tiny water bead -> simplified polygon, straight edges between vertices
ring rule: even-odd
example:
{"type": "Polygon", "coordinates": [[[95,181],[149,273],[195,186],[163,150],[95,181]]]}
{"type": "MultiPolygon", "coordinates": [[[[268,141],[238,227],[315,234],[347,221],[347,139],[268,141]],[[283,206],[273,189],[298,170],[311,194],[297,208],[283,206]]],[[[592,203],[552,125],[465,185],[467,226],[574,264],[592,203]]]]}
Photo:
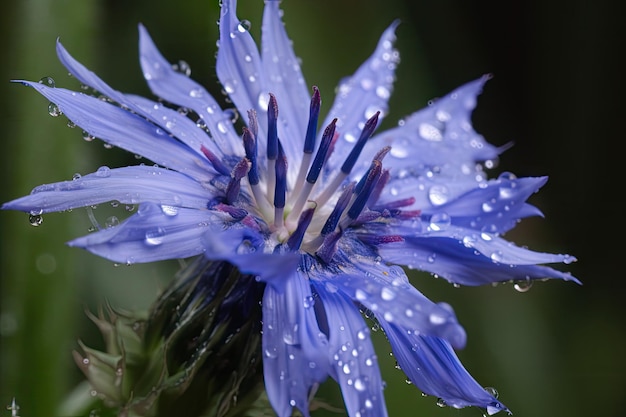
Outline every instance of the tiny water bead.
{"type": "Polygon", "coordinates": [[[37,214],[29,214],[28,220],[31,225],[36,227],[41,225],[43,222],[43,218],[41,215],[37,214]]]}
{"type": "Polygon", "coordinates": [[[54,88],[55,86],[55,82],[53,78],[48,76],[44,77],[39,80],[39,83],[44,85],[48,87],[54,88]]]}

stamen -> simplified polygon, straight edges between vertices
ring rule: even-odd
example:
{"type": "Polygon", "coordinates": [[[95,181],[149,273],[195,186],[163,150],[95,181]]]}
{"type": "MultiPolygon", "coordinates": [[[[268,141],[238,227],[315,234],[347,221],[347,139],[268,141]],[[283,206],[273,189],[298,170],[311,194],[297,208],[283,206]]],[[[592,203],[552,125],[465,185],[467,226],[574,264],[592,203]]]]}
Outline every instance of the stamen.
{"type": "Polygon", "coordinates": [[[268,201],[262,191],[259,185],[260,179],[258,169],[258,159],[257,155],[258,149],[255,132],[258,128],[256,117],[256,113],[253,111],[249,111],[250,121],[249,120],[250,129],[243,127],[243,141],[246,157],[250,162],[250,169],[248,172],[248,180],[257,206],[261,212],[266,215],[270,214],[272,210],[268,201]]]}
{"type": "Polygon", "coordinates": [[[315,252],[317,256],[325,262],[328,263],[330,262],[336,251],[336,246],[338,242],[343,234],[343,230],[339,229],[327,235],[324,239],[323,243],[317,251],[315,252]]]}
{"type": "Polygon", "coordinates": [[[380,112],[379,110],[366,122],[361,134],[354,147],[344,162],[339,173],[316,200],[320,206],[326,203],[340,185],[347,177],[351,171],[359,157],[367,141],[373,133],[377,125],[380,112]]]}
{"type": "Polygon", "coordinates": [[[287,160],[280,142],[277,142],[278,146],[278,153],[275,166],[275,176],[276,180],[275,182],[274,205],[275,209],[274,213],[274,225],[277,229],[283,227],[283,216],[285,204],[285,198],[287,186],[287,160]]]}
{"type": "Polygon", "coordinates": [[[345,188],[334,207],[332,211],[321,230],[320,234],[324,236],[336,229],[338,223],[341,216],[348,205],[350,201],[352,193],[354,192],[355,185],[354,181],[345,188]]]}
{"type": "Polygon", "coordinates": [[[327,159],[328,150],[334,136],[337,119],[334,119],[325,129],[320,145],[306,178],[306,182],[303,188],[300,192],[297,200],[292,209],[288,218],[288,222],[293,221],[299,214],[301,210],[308,198],[318,178],[324,163],[327,159]]]}
{"type": "Polygon", "coordinates": [[[300,188],[304,182],[305,176],[309,167],[315,145],[315,141],[317,133],[317,127],[321,103],[321,97],[317,87],[313,85],[313,95],[311,99],[309,118],[304,144],[303,153],[304,153],[295,185],[294,190],[295,192],[299,192],[300,188]]]}
{"type": "Polygon", "coordinates": [[[245,218],[249,213],[244,209],[221,203],[218,203],[212,208],[226,213],[230,215],[234,220],[241,220],[245,218]]]}
{"type": "Polygon", "coordinates": [[[278,105],[275,96],[270,93],[269,95],[268,112],[268,122],[267,145],[267,160],[268,164],[267,168],[268,176],[268,185],[267,189],[268,195],[268,200],[272,201],[274,198],[273,194],[275,189],[275,165],[278,154],[278,138],[277,129],[278,105]]]}
{"type": "Polygon", "coordinates": [[[315,210],[316,206],[314,203],[313,207],[303,211],[298,221],[298,225],[295,231],[291,235],[287,241],[287,245],[290,249],[295,250],[299,249],[301,245],[306,231],[312,220],[315,210]]]}
{"type": "Polygon", "coordinates": [[[227,187],[226,192],[226,200],[228,204],[232,204],[236,201],[240,191],[241,179],[247,174],[250,169],[250,162],[247,158],[243,158],[240,162],[236,164],[231,173],[231,179],[227,187]]]}
{"type": "Polygon", "coordinates": [[[226,166],[221,162],[219,158],[203,145],[201,145],[201,150],[207,158],[217,172],[223,175],[230,175],[230,172],[226,166]]]}
{"type": "Polygon", "coordinates": [[[355,192],[358,193],[347,213],[347,219],[343,219],[342,222],[347,221],[346,225],[357,219],[359,215],[363,210],[373,190],[381,175],[382,167],[382,163],[375,159],[372,164],[366,176],[364,176],[355,188],[355,192]]]}

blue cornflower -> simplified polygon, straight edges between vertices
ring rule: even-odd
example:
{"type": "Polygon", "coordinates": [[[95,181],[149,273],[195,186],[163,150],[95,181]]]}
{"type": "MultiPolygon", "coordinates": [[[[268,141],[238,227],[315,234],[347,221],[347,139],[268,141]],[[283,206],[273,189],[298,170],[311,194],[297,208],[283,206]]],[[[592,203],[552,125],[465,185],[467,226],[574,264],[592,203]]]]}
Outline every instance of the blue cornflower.
{"type": "Polygon", "coordinates": [[[294,407],[308,416],[309,398],[329,375],[340,384],[349,416],[386,416],[382,380],[364,314],[383,328],[400,367],[420,390],[453,407],[478,406],[491,414],[507,408],[468,374],[452,349],[464,347],[466,336],[449,304],[432,302],[411,285],[401,266],[430,272],[458,286],[553,278],[578,282],[573,276],[542,264],[574,262],[572,256],[533,252],[505,240],[502,235],[523,218],[542,214],[526,201],[548,178],[518,178],[508,173],[489,180],[480,163],[497,158],[502,149],[490,145],[472,128],[470,115],[488,75],[469,83],[408,117],[388,132],[374,133],[387,110],[399,54],[393,47],[395,23],[385,30],[375,50],[353,76],[342,82],[327,117],[320,125],[321,94],[315,86],[310,93],[282,23],[279,1],[266,0],[260,51],[235,10],[236,0],[223,0],[216,71],[225,92],[245,118],[245,127],[238,131],[231,110],[222,110],[207,90],[171,66],[157,50],[144,26],[140,26],[140,59],[144,77],[158,101],[116,91],[74,59],[59,42],[57,56],[75,78],[108,99],[22,80],[56,105],[63,114],[90,135],[155,162],[155,166],[103,167],[78,179],[36,187],[31,194],[5,204],[2,208],[21,210],[34,216],[112,201],[140,205],[137,211],[122,223],[69,242],[111,260],[128,264],[203,255],[208,261],[229,262],[262,284],[262,342],[265,389],[278,416],[290,416],[294,407]],[[198,124],[186,114],[198,115],[198,124]]]}

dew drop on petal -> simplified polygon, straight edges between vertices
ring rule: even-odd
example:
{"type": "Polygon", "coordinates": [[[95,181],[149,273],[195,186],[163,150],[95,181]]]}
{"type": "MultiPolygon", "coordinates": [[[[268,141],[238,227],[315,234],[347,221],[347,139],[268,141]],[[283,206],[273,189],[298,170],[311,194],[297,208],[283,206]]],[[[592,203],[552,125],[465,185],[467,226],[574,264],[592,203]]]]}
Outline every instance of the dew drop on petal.
{"type": "Polygon", "coordinates": [[[47,76],[42,78],[39,81],[39,83],[45,85],[45,86],[54,88],[55,86],[55,82],[53,78],[47,76]]]}
{"type": "Polygon", "coordinates": [[[116,226],[120,223],[118,218],[115,216],[111,216],[107,218],[105,222],[105,227],[107,228],[111,228],[116,226]]]}
{"type": "Polygon", "coordinates": [[[163,243],[163,239],[165,234],[164,230],[161,227],[156,230],[146,232],[145,237],[145,243],[151,246],[157,246],[163,243]]]}
{"type": "Polygon", "coordinates": [[[100,166],[102,167],[99,167],[95,174],[98,177],[103,178],[108,177],[111,175],[111,171],[109,167],[105,166],[100,166]]]}
{"type": "Polygon", "coordinates": [[[440,231],[446,229],[451,223],[451,218],[448,214],[444,212],[439,212],[441,213],[436,213],[431,216],[430,223],[430,229],[434,231],[440,231]]]}
{"type": "Polygon", "coordinates": [[[518,292],[524,293],[525,292],[529,291],[533,284],[533,283],[534,282],[529,279],[528,280],[516,282],[514,285],[514,289],[518,292]]]}
{"type": "Polygon", "coordinates": [[[33,226],[40,226],[43,222],[43,217],[40,215],[36,215],[30,214],[29,217],[29,223],[33,226]]]}
{"type": "Polygon", "coordinates": [[[429,201],[435,206],[439,206],[444,204],[448,202],[449,196],[449,192],[448,188],[444,185],[434,185],[429,189],[428,194],[429,201]]]}
{"type": "Polygon", "coordinates": [[[443,136],[441,130],[431,124],[427,123],[421,123],[418,128],[420,136],[425,139],[431,141],[439,141],[443,140],[443,136]]]}
{"type": "Polygon", "coordinates": [[[177,215],[179,210],[178,207],[170,205],[161,205],[161,209],[164,215],[165,214],[167,216],[172,217],[177,215]]]}

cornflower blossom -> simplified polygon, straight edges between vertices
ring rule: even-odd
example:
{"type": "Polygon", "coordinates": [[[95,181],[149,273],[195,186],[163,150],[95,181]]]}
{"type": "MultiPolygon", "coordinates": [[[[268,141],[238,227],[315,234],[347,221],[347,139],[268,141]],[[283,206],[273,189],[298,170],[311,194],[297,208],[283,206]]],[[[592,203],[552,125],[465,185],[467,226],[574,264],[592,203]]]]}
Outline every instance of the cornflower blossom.
{"type": "Polygon", "coordinates": [[[536,252],[517,246],[501,237],[523,218],[542,214],[525,200],[546,183],[547,177],[517,178],[508,172],[490,180],[482,166],[505,150],[488,144],[472,127],[470,117],[487,76],[468,83],[409,116],[391,130],[375,132],[386,112],[399,55],[393,46],[397,21],[384,31],[372,55],[350,77],[341,82],[329,112],[320,124],[321,92],[305,82],[282,21],[279,1],[265,0],[260,50],[236,12],[236,0],[223,0],[219,25],[220,36],[216,70],[223,89],[245,120],[241,129],[232,119],[233,110],[223,110],[207,90],[164,60],[143,25],[139,27],[140,62],[144,77],[157,100],[126,94],[115,90],[73,58],[59,42],[57,56],[75,78],[108,99],[29,81],[20,81],[50,100],[62,114],[92,137],[151,160],[156,164],[101,169],[77,179],[38,186],[29,195],[4,204],[2,208],[25,211],[38,221],[43,214],[115,201],[124,204],[138,204],[138,210],[121,223],[68,242],[114,262],[129,264],[199,256],[202,273],[195,273],[195,297],[208,296],[217,269],[234,266],[244,278],[232,285],[241,295],[254,286],[254,295],[236,305],[261,303],[262,315],[260,351],[267,397],[278,416],[290,416],[295,408],[308,417],[310,399],[324,379],[332,377],[341,387],[348,416],[387,416],[384,387],[370,335],[370,319],[384,331],[400,368],[419,389],[451,407],[477,406],[491,414],[508,409],[466,371],[453,350],[465,346],[466,335],[449,304],[432,302],[411,285],[403,268],[426,271],[457,285],[471,286],[552,278],[578,282],[573,276],[543,264],[573,262],[573,256],[536,252]]]}

